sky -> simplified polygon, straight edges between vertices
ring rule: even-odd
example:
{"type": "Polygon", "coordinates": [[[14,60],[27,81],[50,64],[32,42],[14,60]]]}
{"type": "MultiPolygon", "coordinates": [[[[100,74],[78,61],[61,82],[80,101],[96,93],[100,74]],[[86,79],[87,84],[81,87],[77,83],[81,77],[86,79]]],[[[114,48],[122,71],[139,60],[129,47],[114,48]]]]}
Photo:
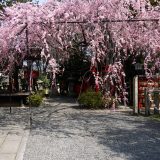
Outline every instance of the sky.
{"type": "Polygon", "coordinates": [[[45,0],[39,0],[39,3],[43,3],[47,1],[45,0]]]}
{"type": "Polygon", "coordinates": [[[35,1],[39,1],[40,4],[42,4],[48,0],[33,0],[35,1]]]}

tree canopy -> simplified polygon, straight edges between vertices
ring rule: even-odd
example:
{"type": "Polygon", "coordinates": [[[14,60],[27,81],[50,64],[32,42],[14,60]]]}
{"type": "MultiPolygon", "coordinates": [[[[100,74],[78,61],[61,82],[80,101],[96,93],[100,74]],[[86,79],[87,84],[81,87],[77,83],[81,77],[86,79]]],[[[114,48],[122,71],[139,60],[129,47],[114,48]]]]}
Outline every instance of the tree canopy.
{"type": "Polygon", "coordinates": [[[54,73],[57,71],[53,68],[57,68],[56,62],[65,60],[69,58],[71,54],[70,50],[73,46],[73,42],[79,44],[85,51],[88,56],[88,58],[91,62],[91,68],[93,67],[97,68],[97,72],[93,72],[97,84],[104,85],[107,80],[112,85],[117,84],[117,90],[123,92],[123,96],[125,96],[125,90],[123,66],[123,61],[132,54],[134,58],[141,53],[145,57],[144,64],[147,76],[150,76],[156,69],[160,67],[160,58],[158,54],[160,50],[160,13],[159,4],[158,0],[155,8],[148,0],[101,0],[77,0],[73,1],[67,0],[62,1],[50,0],[47,4],[41,5],[30,3],[17,3],[10,7],[6,7],[4,11],[0,13],[2,18],[2,24],[0,28],[1,35],[0,36],[0,63],[5,66],[8,63],[6,70],[10,70],[14,63],[18,63],[28,54],[30,54],[30,48],[39,48],[41,51],[41,56],[46,59],[51,59],[50,62],[54,73]],[[105,75],[102,76],[97,67],[102,64],[106,67],[105,75]],[[154,62],[151,67],[148,66],[152,62],[154,62]]]}
{"type": "Polygon", "coordinates": [[[0,9],[4,9],[2,8],[13,5],[15,3],[21,3],[32,2],[32,0],[1,0],[0,3],[0,9]]]}

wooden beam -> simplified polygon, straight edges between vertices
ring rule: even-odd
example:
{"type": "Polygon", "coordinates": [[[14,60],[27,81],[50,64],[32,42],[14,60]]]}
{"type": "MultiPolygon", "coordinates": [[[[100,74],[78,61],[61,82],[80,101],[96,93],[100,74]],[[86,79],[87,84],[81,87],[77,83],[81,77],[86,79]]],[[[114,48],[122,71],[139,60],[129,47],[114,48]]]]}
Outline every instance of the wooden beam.
{"type": "Polygon", "coordinates": [[[112,23],[127,22],[158,22],[159,20],[160,19],[156,19],[152,18],[154,19],[126,19],[122,20],[124,19],[110,20],[105,19],[107,20],[98,20],[100,21],[96,20],[92,22],[93,21],[85,21],[87,20],[81,21],[57,21],[54,23],[60,24],[64,24],[62,23],[67,24],[73,24],[77,23],[77,24],[92,23],[112,23]]]}

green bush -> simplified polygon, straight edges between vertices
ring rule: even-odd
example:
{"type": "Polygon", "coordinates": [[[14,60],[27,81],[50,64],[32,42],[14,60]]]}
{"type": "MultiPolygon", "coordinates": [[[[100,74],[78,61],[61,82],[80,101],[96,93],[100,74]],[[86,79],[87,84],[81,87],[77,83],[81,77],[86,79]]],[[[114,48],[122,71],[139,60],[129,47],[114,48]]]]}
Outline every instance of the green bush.
{"type": "Polygon", "coordinates": [[[105,108],[109,108],[108,109],[112,107],[113,103],[115,103],[115,107],[117,108],[119,104],[117,99],[114,97],[110,96],[106,94],[104,94],[102,100],[103,100],[103,104],[105,108]]]}
{"type": "Polygon", "coordinates": [[[102,96],[101,92],[96,92],[92,90],[89,90],[81,94],[79,98],[78,99],[79,104],[80,104],[88,108],[96,109],[103,108],[104,108],[102,97],[102,96]]]}
{"type": "Polygon", "coordinates": [[[44,74],[40,75],[39,80],[43,81],[44,88],[49,88],[50,84],[50,81],[47,77],[47,75],[42,75],[44,74]]]}
{"type": "Polygon", "coordinates": [[[37,93],[38,94],[42,97],[45,97],[45,90],[44,89],[42,90],[38,90],[37,93]]]}
{"type": "Polygon", "coordinates": [[[42,104],[43,99],[42,95],[39,94],[39,93],[35,93],[33,94],[28,97],[28,102],[32,105],[30,106],[36,107],[40,106],[41,102],[42,104]]]}

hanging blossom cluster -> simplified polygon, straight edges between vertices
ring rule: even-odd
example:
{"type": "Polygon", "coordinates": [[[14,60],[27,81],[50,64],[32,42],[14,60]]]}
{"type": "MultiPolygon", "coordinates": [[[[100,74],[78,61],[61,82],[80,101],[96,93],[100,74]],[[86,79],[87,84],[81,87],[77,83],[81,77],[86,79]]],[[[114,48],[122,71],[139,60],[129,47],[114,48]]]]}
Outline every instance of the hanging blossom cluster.
{"type": "Polygon", "coordinates": [[[43,23],[42,19],[43,19],[43,14],[39,15],[38,14],[38,6],[29,3],[23,4],[17,3],[19,4],[16,4],[11,7],[7,7],[4,12],[3,20],[1,22],[0,33],[1,31],[0,38],[0,43],[1,41],[0,50],[0,62],[2,66],[7,67],[6,70],[10,70],[15,63],[21,63],[21,62],[26,56],[26,55],[30,53],[31,49],[35,47],[40,48],[44,47],[45,43],[42,43],[42,33],[43,35],[42,27],[38,24],[43,23]],[[41,15],[42,17],[41,19],[40,17],[41,15]]]}
{"type": "Polygon", "coordinates": [[[51,68],[52,72],[52,85],[56,85],[55,84],[56,73],[59,71],[57,62],[55,62],[57,61],[53,58],[49,60],[49,67],[51,68]]]}
{"type": "Polygon", "coordinates": [[[7,8],[2,12],[0,13],[2,21],[0,28],[0,62],[3,66],[7,66],[7,69],[11,68],[14,63],[18,63],[30,53],[30,48],[38,48],[42,51],[41,56],[47,59],[55,59],[55,60],[49,62],[56,68],[56,59],[67,60],[70,55],[69,49],[73,47],[73,42],[84,45],[86,50],[89,50],[91,64],[91,68],[94,67],[97,69],[97,73],[94,73],[96,78],[96,84],[98,79],[101,79],[101,84],[104,86],[107,80],[111,84],[116,84],[118,93],[122,93],[124,98],[126,94],[124,87],[125,88],[123,65],[123,61],[131,55],[134,57],[142,53],[144,57],[144,64],[147,76],[151,75],[156,69],[160,67],[160,59],[158,54],[160,51],[160,16],[158,6],[156,7],[151,5],[149,0],[79,0],[64,0],[62,1],[50,0],[46,4],[40,5],[29,3],[20,4],[19,3],[7,8]],[[100,74],[98,70],[99,66],[103,64],[105,66],[106,70],[105,74],[100,74]],[[156,62],[149,68],[149,64],[154,61],[156,62]]]}
{"type": "Polygon", "coordinates": [[[52,1],[48,2],[50,6],[54,5],[54,18],[55,26],[58,27],[57,31],[57,37],[60,44],[59,46],[65,55],[68,56],[67,48],[72,46],[72,42],[75,37],[78,37],[78,41],[86,44],[91,53],[91,68],[96,67],[97,71],[92,73],[95,77],[95,84],[99,83],[104,89],[107,82],[110,86],[110,92],[120,94],[126,101],[125,80],[125,75],[123,69],[123,61],[127,59],[131,55],[135,57],[142,53],[144,57],[144,65],[147,77],[149,77],[155,72],[157,67],[159,70],[159,57],[158,53],[160,48],[159,49],[160,39],[160,19],[159,8],[151,6],[150,2],[145,0],[111,0],[113,1],[105,0],[78,1],[67,1],[59,2],[56,3],[52,1]],[[98,66],[104,64],[106,69],[105,75],[101,74],[98,70],[98,66]],[[149,65],[152,61],[153,66],[149,68],[149,65]]]}

